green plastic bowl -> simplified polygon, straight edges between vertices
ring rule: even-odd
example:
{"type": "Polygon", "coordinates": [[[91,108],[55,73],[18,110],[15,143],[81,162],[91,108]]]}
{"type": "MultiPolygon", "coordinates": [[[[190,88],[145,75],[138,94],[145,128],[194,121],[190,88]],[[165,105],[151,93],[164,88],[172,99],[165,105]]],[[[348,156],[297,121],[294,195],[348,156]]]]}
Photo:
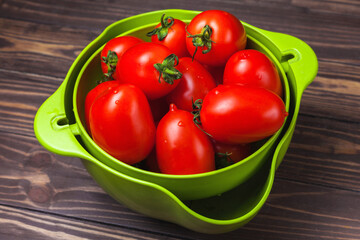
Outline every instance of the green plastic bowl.
{"type": "MultiPolygon", "coordinates": [[[[124,33],[138,27],[164,12],[183,19],[189,19],[198,12],[179,10],[165,10],[163,11],[147,13],[122,20],[111,25],[99,37],[89,44],[73,63],[63,83],[59,88],[39,109],[35,118],[34,125],[35,134],[41,144],[50,151],[58,154],[77,157],[81,158],[84,165],[96,182],[112,197],[133,210],[151,217],[175,223],[194,231],[212,234],[223,233],[237,229],[251,220],[263,206],[271,190],[276,170],[280,164],[289,146],[295,127],[300,107],[300,101],[303,92],[316,76],[318,66],[316,56],[310,47],[302,41],[289,35],[262,30],[244,23],[248,34],[262,44],[265,50],[269,51],[272,57],[278,61],[277,65],[287,79],[289,90],[287,95],[290,99],[288,105],[289,115],[282,129],[277,134],[272,147],[264,158],[255,160],[265,163],[259,165],[255,174],[247,180],[223,194],[198,200],[184,201],[180,199],[181,195],[162,186],[151,182],[132,177],[105,164],[88,152],[89,148],[85,143],[88,137],[83,126],[81,112],[75,109],[83,99],[75,97],[86,94],[87,89],[82,93],[73,90],[80,87],[77,79],[85,64],[92,62],[91,57],[105,43],[114,36],[124,33]]],[[[128,167],[132,172],[132,167],[120,165],[122,170],[128,167]]],[[[253,161],[252,157],[246,161],[253,161]]]]}
{"type": "MultiPolygon", "coordinates": [[[[86,132],[84,121],[84,103],[85,97],[89,90],[94,87],[101,74],[99,51],[108,40],[120,35],[132,35],[144,38],[146,32],[158,23],[160,18],[163,13],[188,22],[199,12],[184,10],[163,10],[143,14],[121,20],[111,25],[98,37],[85,48],[77,58],[70,69],[63,83],[59,88],[43,105],[39,110],[35,119],[35,132],[41,144],[54,153],[70,156],[77,156],[87,159],[88,151],[91,156],[112,169],[129,177],[161,186],[176,195],[181,200],[191,200],[205,198],[217,195],[230,190],[243,183],[256,173],[265,162],[272,157],[278,139],[283,127],[271,137],[252,155],[240,162],[225,168],[207,173],[190,175],[169,175],[150,172],[123,163],[115,159],[98,147],[86,132]],[[76,147],[80,144],[82,148],[76,147]]],[[[284,98],[287,110],[292,118],[296,110],[290,108],[291,101],[300,100],[302,94],[297,94],[297,79],[301,78],[312,79],[316,76],[317,62],[316,57],[310,47],[300,40],[288,35],[270,32],[257,28],[246,23],[243,23],[248,36],[248,47],[262,51],[273,60],[279,71],[285,90],[284,98]],[[292,86],[294,94],[289,93],[292,86]]]]}

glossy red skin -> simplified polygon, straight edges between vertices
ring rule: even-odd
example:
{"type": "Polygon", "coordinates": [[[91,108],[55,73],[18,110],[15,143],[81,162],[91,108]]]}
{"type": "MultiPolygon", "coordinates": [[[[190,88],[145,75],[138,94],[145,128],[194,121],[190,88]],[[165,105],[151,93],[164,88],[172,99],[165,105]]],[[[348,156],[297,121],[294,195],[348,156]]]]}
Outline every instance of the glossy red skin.
{"type": "Polygon", "coordinates": [[[117,159],[131,165],[141,161],[151,152],[155,142],[155,135],[156,131],[153,118],[147,98],[139,88],[133,85],[127,84],[122,84],[117,81],[113,81],[119,85],[107,89],[103,92],[99,94],[90,107],[89,120],[90,128],[94,142],[101,148],[117,159]]]}
{"type": "MultiPolygon", "coordinates": [[[[100,56],[102,60],[102,57],[107,57],[108,53],[109,50],[115,52],[119,60],[126,50],[127,50],[131,47],[137,44],[144,42],[144,41],[136,37],[132,36],[122,36],[120,37],[114,38],[108,41],[105,45],[101,52],[100,56]]],[[[108,73],[108,66],[102,61],[101,62],[101,67],[104,74],[108,73]]],[[[115,71],[112,77],[117,80],[117,75],[115,71]]]]}
{"type": "Polygon", "coordinates": [[[118,62],[116,69],[119,82],[133,84],[139,87],[146,95],[149,99],[153,100],[165,96],[177,86],[179,80],[175,80],[173,84],[170,84],[164,81],[161,76],[161,82],[158,81],[159,77],[159,72],[155,69],[154,64],[158,63],[162,63],[164,59],[172,53],[168,48],[160,44],[145,42],[136,45],[126,51],[122,57],[118,62]]]}
{"type": "MultiPolygon", "coordinates": [[[[156,34],[151,37],[151,42],[161,44],[169,48],[172,53],[173,53],[179,58],[190,56],[186,46],[186,24],[182,21],[178,19],[174,19],[174,22],[172,26],[168,29],[168,33],[166,37],[162,40],[160,41],[157,36],[156,34]]],[[[161,22],[155,27],[157,28],[161,26],[161,22]]]]}
{"type": "Polygon", "coordinates": [[[208,92],[212,89],[216,87],[216,83],[214,79],[210,73],[204,68],[205,67],[196,60],[192,61],[192,59],[188,57],[179,59],[179,65],[176,67],[183,75],[177,87],[168,95],[166,97],[168,104],[173,103],[180,109],[192,112],[192,101],[199,99],[203,99],[208,92]]]}
{"type": "Polygon", "coordinates": [[[197,127],[194,123],[192,114],[183,110],[177,109],[175,105],[171,103],[169,112],[164,116],[157,127],[156,140],[156,150],[158,165],[162,173],[169,174],[181,175],[203,173],[215,170],[214,152],[212,144],[208,136],[197,127]]]}
{"type": "Polygon", "coordinates": [[[224,72],[223,84],[226,85],[241,84],[258,87],[262,87],[272,91],[281,97],[282,97],[283,93],[282,85],[279,74],[273,62],[264,54],[256,50],[250,49],[239,51],[230,57],[230,58],[226,64],[224,72]]]}
{"type": "Polygon", "coordinates": [[[85,120],[87,129],[90,134],[91,134],[90,130],[89,121],[89,115],[91,106],[95,99],[101,94],[107,91],[112,90],[110,89],[119,85],[119,83],[115,81],[107,81],[98,85],[90,91],[89,92],[86,97],[85,102],[85,120]]]}
{"type": "Polygon", "coordinates": [[[204,99],[200,113],[200,117],[203,129],[213,137],[217,141],[232,144],[251,143],[263,139],[272,135],[281,127],[287,115],[283,101],[279,96],[268,90],[263,88],[237,85],[219,85],[208,93],[204,99]]]}
{"type": "Polygon", "coordinates": [[[230,158],[232,159],[227,160],[231,163],[235,163],[238,162],[251,155],[251,144],[228,144],[220,142],[213,142],[215,152],[218,153],[231,153],[230,158]]]}
{"type": "MultiPolygon", "coordinates": [[[[203,54],[200,46],[194,58],[200,62],[212,66],[225,66],[226,62],[230,57],[231,55],[240,50],[245,49],[247,40],[245,29],[240,21],[233,15],[227,12],[219,10],[207,10],[195,16],[187,26],[187,30],[191,35],[200,34],[205,25],[209,25],[213,31],[211,38],[214,42],[212,44],[212,48],[209,53],[203,54]]],[[[187,48],[191,56],[194,54],[196,48],[192,42],[192,38],[187,38],[186,40],[187,48]]]]}

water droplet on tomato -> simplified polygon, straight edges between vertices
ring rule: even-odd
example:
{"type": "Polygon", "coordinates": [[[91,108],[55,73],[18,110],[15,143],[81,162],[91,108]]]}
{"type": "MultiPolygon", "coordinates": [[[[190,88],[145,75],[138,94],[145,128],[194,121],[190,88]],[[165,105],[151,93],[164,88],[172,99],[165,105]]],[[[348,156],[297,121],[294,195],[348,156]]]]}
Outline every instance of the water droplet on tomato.
{"type": "Polygon", "coordinates": [[[116,90],[114,90],[114,94],[117,94],[119,92],[116,90]]]}
{"type": "Polygon", "coordinates": [[[117,100],[116,99],[115,104],[119,104],[119,100],[117,100]]]}
{"type": "Polygon", "coordinates": [[[179,121],[178,124],[178,126],[183,127],[184,125],[185,124],[181,121],[179,121]]]}
{"type": "Polygon", "coordinates": [[[215,92],[215,95],[219,94],[219,91],[217,90],[215,90],[214,94],[215,92]]]}

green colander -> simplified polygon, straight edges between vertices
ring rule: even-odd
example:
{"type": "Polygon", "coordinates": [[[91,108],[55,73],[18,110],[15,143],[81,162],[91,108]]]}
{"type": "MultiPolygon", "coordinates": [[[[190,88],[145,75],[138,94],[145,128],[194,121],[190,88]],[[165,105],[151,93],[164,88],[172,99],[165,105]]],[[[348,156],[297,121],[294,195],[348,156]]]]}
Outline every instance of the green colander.
{"type": "MultiPolygon", "coordinates": [[[[41,106],[35,118],[34,127],[36,135],[40,143],[50,151],[62,155],[79,157],[85,159],[84,164],[95,179],[106,189],[103,178],[97,178],[95,168],[90,170],[90,166],[98,166],[98,172],[102,172],[105,168],[122,176],[160,186],[169,191],[181,200],[193,200],[211,197],[228,191],[243,183],[256,173],[273,155],[278,142],[284,139],[279,138],[284,126],[274,135],[260,144],[258,150],[246,159],[228,167],[207,173],[190,175],[169,175],[150,172],[123,163],[115,159],[98,147],[87,133],[84,124],[84,103],[85,97],[89,90],[94,87],[101,74],[99,51],[108,40],[120,35],[131,35],[144,38],[145,34],[157,24],[163,13],[187,22],[200,12],[184,10],[163,10],[143,14],[124,19],[111,25],[98,37],[85,48],[77,58],[71,67],[64,81],[57,91],[41,106]]],[[[315,54],[308,45],[296,38],[288,35],[266,31],[243,22],[248,36],[248,47],[262,51],[270,57],[278,68],[285,89],[284,100],[289,114],[288,118],[296,119],[298,110],[296,110],[301,98],[301,93],[314,78],[317,71],[317,60],[315,54]]],[[[116,188],[119,193],[124,185],[115,184],[116,188]]],[[[141,194],[135,187],[132,194],[141,194]]],[[[287,143],[282,144],[287,146],[290,142],[290,136],[287,143]]],[[[281,160],[276,163],[280,164],[281,160]]]]}

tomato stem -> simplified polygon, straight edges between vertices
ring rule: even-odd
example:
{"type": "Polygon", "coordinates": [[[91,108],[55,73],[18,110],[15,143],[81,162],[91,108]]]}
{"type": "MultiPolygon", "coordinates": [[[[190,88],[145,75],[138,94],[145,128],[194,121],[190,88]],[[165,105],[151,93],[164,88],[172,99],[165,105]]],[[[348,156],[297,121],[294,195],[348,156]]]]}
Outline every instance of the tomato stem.
{"type": "Polygon", "coordinates": [[[202,53],[205,54],[211,51],[212,47],[212,43],[215,43],[211,38],[213,32],[212,28],[208,25],[205,25],[202,30],[200,34],[197,34],[193,35],[188,32],[186,32],[190,35],[186,37],[191,38],[192,38],[192,42],[195,47],[196,47],[194,53],[192,57],[192,61],[194,59],[196,52],[197,54],[198,47],[201,47],[202,49],[202,53]]]}
{"type": "Polygon", "coordinates": [[[201,109],[202,107],[202,103],[203,103],[202,99],[198,99],[194,102],[192,98],[192,105],[193,111],[191,112],[193,115],[193,121],[196,126],[203,132],[210,137],[212,137],[212,135],[208,133],[198,125],[201,125],[200,114],[201,109]]]}
{"type": "Polygon", "coordinates": [[[146,35],[149,37],[150,37],[156,34],[159,40],[160,41],[161,41],[167,36],[169,28],[174,24],[174,18],[169,16],[165,18],[165,14],[164,13],[161,17],[160,24],[161,22],[161,26],[152,30],[152,31],[147,33],[146,35]]]}
{"type": "Polygon", "coordinates": [[[108,80],[114,80],[113,75],[115,71],[118,60],[118,58],[116,52],[109,50],[107,55],[106,57],[102,57],[102,62],[103,62],[107,65],[108,69],[108,72],[104,74],[108,80]]]}
{"type": "Polygon", "coordinates": [[[155,69],[156,69],[160,72],[158,82],[161,83],[161,76],[165,82],[171,84],[175,83],[174,82],[174,80],[179,79],[182,77],[182,73],[178,70],[175,67],[178,65],[179,61],[178,57],[174,54],[171,54],[165,58],[162,63],[158,63],[154,64],[155,69]]]}
{"type": "Polygon", "coordinates": [[[218,152],[215,153],[215,157],[216,169],[218,169],[223,168],[231,165],[235,163],[234,162],[231,157],[232,153],[233,152],[226,152],[224,153],[218,152]]]}

